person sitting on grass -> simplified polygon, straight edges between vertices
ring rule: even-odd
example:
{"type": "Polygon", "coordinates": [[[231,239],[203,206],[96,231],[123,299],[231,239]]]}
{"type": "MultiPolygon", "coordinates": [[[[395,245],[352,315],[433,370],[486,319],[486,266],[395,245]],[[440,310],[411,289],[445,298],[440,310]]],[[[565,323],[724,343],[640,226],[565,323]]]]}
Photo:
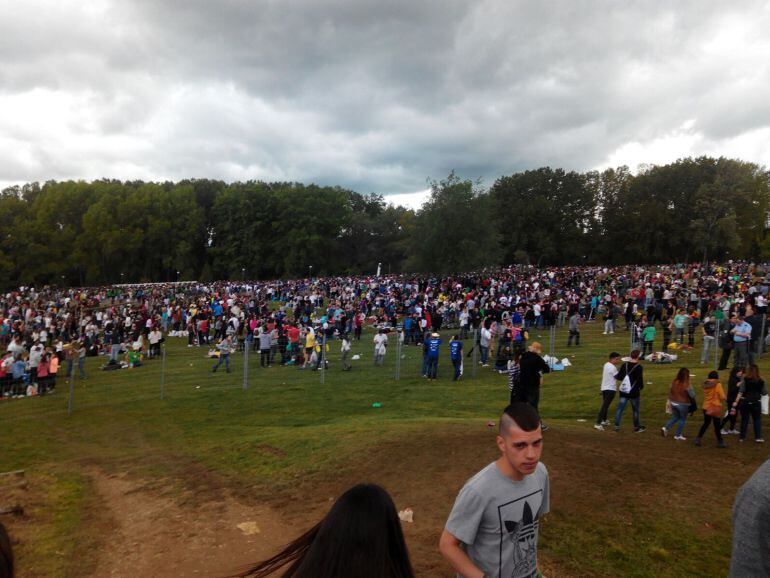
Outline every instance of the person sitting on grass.
{"type": "Polygon", "coordinates": [[[359,484],[346,491],[337,501],[326,516],[317,524],[297,538],[276,555],[244,570],[234,576],[240,578],[261,578],[275,575],[280,569],[289,566],[281,575],[285,578],[413,578],[413,572],[401,525],[394,503],[388,493],[381,487],[371,484],[359,484]]]}

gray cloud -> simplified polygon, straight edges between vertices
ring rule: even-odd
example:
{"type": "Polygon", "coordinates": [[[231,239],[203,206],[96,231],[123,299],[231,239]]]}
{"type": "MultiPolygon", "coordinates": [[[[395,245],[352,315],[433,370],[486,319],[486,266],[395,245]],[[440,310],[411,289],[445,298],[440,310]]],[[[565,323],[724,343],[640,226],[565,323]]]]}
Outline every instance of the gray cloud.
{"type": "Polygon", "coordinates": [[[624,3],[570,1],[526,2],[438,0],[422,2],[232,0],[228,1],[96,0],[87,3],[13,0],[0,8],[0,183],[71,178],[178,179],[188,177],[284,179],[347,186],[363,192],[397,193],[424,190],[426,177],[443,178],[451,169],[489,184],[500,174],[546,165],[582,170],[619,162],[663,162],[691,154],[736,154],[764,165],[770,145],[755,135],[770,126],[770,110],[763,102],[770,86],[767,63],[770,47],[764,36],[770,13],[764,1],[733,6],[714,1],[624,3]]]}

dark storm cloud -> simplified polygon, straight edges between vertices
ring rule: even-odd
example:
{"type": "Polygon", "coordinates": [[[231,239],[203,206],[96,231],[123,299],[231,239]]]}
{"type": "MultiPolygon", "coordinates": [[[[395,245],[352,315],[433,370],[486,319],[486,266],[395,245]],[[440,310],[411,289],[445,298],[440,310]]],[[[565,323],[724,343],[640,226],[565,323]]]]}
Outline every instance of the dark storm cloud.
{"type": "Polygon", "coordinates": [[[7,2],[0,9],[0,182],[99,177],[162,179],[190,177],[283,179],[343,185],[364,192],[398,193],[425,189],[426,177],[441,178],[453,169],[470,178],[483,177],[487,185],[503,173],[546,165],[582,170],[619,162],[654,162],[691,154],[734,154],[763,164],[770,150],[762,136],[770,121],[764,97],[770,84],[766,62],[770,52],[763,32],[770,18],[764,2],[749,2],[734,6],[716,2],[475,2],[438,0],[433,2],[142,1],[96,0],[92,2],[7,2]]]}

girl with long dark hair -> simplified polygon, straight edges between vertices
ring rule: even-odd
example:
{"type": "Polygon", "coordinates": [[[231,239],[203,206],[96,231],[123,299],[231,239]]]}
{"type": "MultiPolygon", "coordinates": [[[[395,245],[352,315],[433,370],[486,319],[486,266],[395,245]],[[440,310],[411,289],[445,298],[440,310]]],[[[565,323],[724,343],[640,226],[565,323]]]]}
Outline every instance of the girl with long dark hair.
{"type": "Polygon", "coordinates": [[[348,490],[340,497],[326,516],[317,524],[292,542],[276,555],[255,565],[236,575],[239,578],[261,578],[271,576],[287,565],[282,578],[414,578],[401,526],[394,503],[388,493],[379,486],[370,484],[359,484],[348,490]]]}
{"type": "Polygon", "coordinates": [[[672,415],[668,422],[661,429],[662,436],[666,437],[670,429],[677,424],[674,440],[683,441],[687,439],[682,435],[688,413],[689,413],[695,399],[695,394],[690,382],[690,373],[688,369],[683,367],[678,372],[670,387],[669,400],[672,415]]]}

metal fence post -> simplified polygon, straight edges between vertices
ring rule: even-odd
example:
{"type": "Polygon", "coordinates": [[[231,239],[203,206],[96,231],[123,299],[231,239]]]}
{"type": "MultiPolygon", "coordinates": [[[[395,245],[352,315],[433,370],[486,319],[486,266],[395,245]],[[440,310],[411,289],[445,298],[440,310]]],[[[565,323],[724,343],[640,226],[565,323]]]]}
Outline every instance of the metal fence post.
{"type": "Polygon", "coordinates": [[[70,416],[72,412],[73,408],[74,400],[75,380],[76,370],[74,363],[73,362],[72,368],[72,372],[70,378],[70,383],[68,403],[68,416],[70,416]]]}
{"type": "Polygon", "coordinates": [[[248,388],[248,371],[249,351],[250,347],[248,342],[246,340],[244,350],[244,366],[243,385],[243,389],[245,392],[248,388]]]}
{"type": "Polygon", "coordinates": [[[721,320],[717,318],[716,323],[714,347],[714,370],[717,370],[718,366],[718,359],[720,347],[720,326],[721,320]]]}
{"type": "Polygon", "coordinates": [[[323,384],[325,383],[325,378],[326,356],[326,348],[327,338],[326,331],[322,329],[323,330],[322,345],[322,349],[320,358],[321,368],[320,383],[323,384]]]}
{"type": "Polygon", "coordinates": [[[474,327],[473,334],[473,345],[472,350],[473,354],[472,359],[472,377],[475,378],[477,370],[477,364],[478,344],[477,337],[478,329],[474,327]]]}
{"type": "Polygon", "coordinates": [[[166,358],[166,349],[165,344],[161,344],[162,359],[161,372],[161,383],[160,396],[161,400],[164,400],[165,392],[165,380],[166,358]]]}
{"type": "Polygon", "coordinates": [[[550,330],[549,341],[549,353],[550,361],[549,365],[551,369],[553,369],[555,357],[555,343],[556,341],[555,326],[551,326],[550,330]]]}
{"type": "Polygon", "coordinates": [[[634,349],[635,342],[636,338],[636,323],[632,322],[630,329],[630,351],[633,351],[634,349]]]}
{"type": "Polygon", "coordinates": [[[396,345],[396,363],[395,372],[394,376],[395,380],[400,380],[400,372],[402,349],[402,339],[401,341],[402,332],[397,330],[396,337],[397,340],[396,345]]]}

